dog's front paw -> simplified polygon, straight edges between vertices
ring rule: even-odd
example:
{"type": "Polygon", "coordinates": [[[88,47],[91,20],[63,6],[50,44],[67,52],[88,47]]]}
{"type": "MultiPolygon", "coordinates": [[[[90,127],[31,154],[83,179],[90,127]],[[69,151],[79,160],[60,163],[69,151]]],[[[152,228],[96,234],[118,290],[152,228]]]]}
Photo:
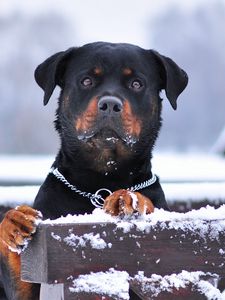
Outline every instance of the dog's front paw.
{"type": "Polygon", "coordinates": [[[138,192],[133,192],[126,190],[123,189],[116,191],[106,198],[104,204],[103,208],[105,212],[111,214],[112,216],[123,215],[131,215],[137,212],[142,215],[151,213],[154,211],[154,207],[152,201],[143,195],[138,192]]]}
{"type": "Polygon", "coordinates": [[[8,247],[11,251],[20,252],[22,248],[28,241],[32,239],[32,234],[35,233],[38,222],[42,217],[41,213],[39,211],[35,210],[28,206],[20,206],[7,212],[0,226],[0,237],[2,244],[8,247]]]}

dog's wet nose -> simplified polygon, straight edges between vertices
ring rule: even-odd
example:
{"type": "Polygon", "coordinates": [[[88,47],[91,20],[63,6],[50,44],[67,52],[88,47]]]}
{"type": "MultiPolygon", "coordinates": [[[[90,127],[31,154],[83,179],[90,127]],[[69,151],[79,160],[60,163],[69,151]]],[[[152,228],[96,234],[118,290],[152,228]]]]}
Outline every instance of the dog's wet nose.
{"type": "Polygon", "coordinates": [[[116,114],[121,112],[123,108],[123,104],[121,100],[117,97],[113,96],[104,96],[99,99],[98,106],[99,111],[104,114],[116,114]]]}

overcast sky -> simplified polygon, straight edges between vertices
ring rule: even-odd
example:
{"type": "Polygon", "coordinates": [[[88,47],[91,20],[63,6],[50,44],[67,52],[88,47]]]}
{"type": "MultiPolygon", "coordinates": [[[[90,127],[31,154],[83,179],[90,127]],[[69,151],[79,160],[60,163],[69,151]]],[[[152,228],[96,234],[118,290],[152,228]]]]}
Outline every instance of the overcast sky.
{"type": "Polygon", "coordinates": [[[46,14],[49,10],[61,13],[66,12],[66,14],[74,24],[76,32],[76,39],[78,44],[84,44],[88,42],[100,40],[115,42],[125,42],[137,44],[143,47],[148,47],[151,40],[149,33],[146,29],[149,25],[152,18],[163,11],[174,5],[178,6],[187,11],[194,9],[202,2],[209,2],[209,0],[190,0],[186,1],[174,0],[141,0],[137,1],[125,0],[115,0],[111,1],[101,0],[35,0],[37,1],[26,0],[2,0],[0,3],[0,17],[12,15],[19,11],[26,12],[30,15],[42,13],[46,14]]]}

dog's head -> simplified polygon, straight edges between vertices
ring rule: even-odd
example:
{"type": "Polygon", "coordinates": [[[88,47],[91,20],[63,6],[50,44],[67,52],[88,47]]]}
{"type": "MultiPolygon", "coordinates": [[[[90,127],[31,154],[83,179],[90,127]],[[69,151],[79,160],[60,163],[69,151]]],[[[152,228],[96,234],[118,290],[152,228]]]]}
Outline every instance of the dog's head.
{"type": "Polygon", "coordinates": [[[57,53],[38,66],[35,72],[35,79],[44,91],[44,104],[47,104],[57,84],[62,89],[57,114],[56,128],[59,132],[65,148],[71,153],[83,151],[87,160],[97,163],[99,168],[103,171],[114,168],[122,161],[142,155],[150,155],[150,151],[153,146],[161,124],[161,100],[159,96],[160,91],[164,89],[173,109],[177,109],[177,98],[187,85],[188,78],[185,72],[177,66],[175,62],[153,50],[146,50],[130,44],[115,44],[100,42],[89,44],[76,48],[71,48],[66,51],[57,53]]]}

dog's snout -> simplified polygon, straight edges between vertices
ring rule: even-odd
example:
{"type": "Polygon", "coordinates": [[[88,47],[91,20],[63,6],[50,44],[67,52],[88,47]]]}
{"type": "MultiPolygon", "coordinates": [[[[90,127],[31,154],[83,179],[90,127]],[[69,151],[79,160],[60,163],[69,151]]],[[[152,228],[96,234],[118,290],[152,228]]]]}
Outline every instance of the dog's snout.
{"type": "Polygon", "coordinates": [[[114,114],[119,113],[121,112],[123,108],[123,104],[121,100],[117,97],[113,96],[104,96],[99,99],[98,106],[99,112],[106,114],[114,114]]]}

